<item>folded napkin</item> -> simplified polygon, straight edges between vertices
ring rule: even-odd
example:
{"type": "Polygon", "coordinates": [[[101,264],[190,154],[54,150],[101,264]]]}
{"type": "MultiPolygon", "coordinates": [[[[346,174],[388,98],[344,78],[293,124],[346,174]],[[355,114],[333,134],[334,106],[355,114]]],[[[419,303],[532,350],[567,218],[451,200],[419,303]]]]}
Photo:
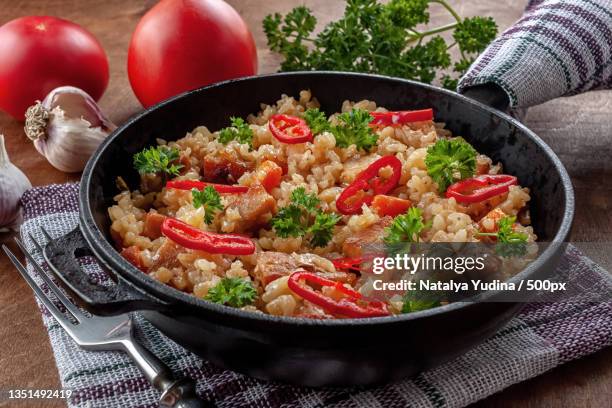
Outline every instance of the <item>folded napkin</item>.
{"type": "Polygon", "coordinates": [[[539,104],[560,96],[573,95],[595,89],[612,87],[612,0],[531,0],[523,16],[495,40],[489,46],[478,58],[459,83],[458,91],[462,92],[471,86],[488,83],[498,84],[507,94],[512,108],[523,108],[539,104]]]}
{"type": "MultiPolygon", "coordinates": [[[[202,398],[212,401],[219,407],[320,407],[324,406],[353,407],[462,407],[486,397],[511,385],[539,375],[561,364],[594,352],[612,344],[612,302],[575,302],[584,289],[587,282],[594,282],[602,293],[610,293],[612,286],[611,276],[572,246],[568,247],[559,267],[560,274],[581,277],[568,281],[575,295],[554,303],[531,304],[495,335],[461,357],[407,380],[370,389],[311,389],[261,381],[217,367],[199,358],[167,338],[136,313],[135,322],[138,339],[177,373],[197,380],[197,391],[202,398]]],[[[42,306],[43,323],[47,328],[63,387],[74,390],[67,404],[71,407],[102,407],[123,408],[156,406],[158,394],[126,355],[120,352],[91,352],[81,350],[42,306]]],[[[40,227],[47,229],[54,238],[67,233],[78,224],[77,183],[33,188],[23,196],[25,222],[20,230],[29,251],[34,249],[27,236],[31,233],[43,243],[40,227]]],[[[29,271],[36,281],[40,279],[30,266],[29,271]]],[[[41,254],[35,254],[36,259],[42,263],[41,254]]]]}

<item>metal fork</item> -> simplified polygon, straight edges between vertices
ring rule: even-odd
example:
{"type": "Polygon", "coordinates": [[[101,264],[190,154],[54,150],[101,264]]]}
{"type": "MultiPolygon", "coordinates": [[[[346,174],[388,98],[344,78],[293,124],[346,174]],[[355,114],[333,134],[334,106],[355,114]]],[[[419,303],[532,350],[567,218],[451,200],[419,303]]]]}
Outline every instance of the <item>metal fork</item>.
{"type": "MultiPolygon", "coordinates": [[[[113,316],[86,315],[64,295],[62,291],[48,276],[27,250],[19,239],[15,238],[18,247],[68,312],[68,316],[60,311],[48,296],[27,272],[25,267],[6,245],[2,245],[3,250],[39,299],[63,328],[81,348],[88,350],[120,350],[127,353],[154,387],[162,393],[159,400],[160,407],[185,408],[208,407],[214,406],[198,398],[195,392],[195,383],[190,379],[176,379],[169,368],[163,362],[147,349],[138,343],[133,334],[133,322],[129,313],[113,316]]],[[[42,253],[44,249],[30,233],[30,238],[37,249],[42,253]]],[[[43,230],[48,240],[52,238],[43,230]]]]}

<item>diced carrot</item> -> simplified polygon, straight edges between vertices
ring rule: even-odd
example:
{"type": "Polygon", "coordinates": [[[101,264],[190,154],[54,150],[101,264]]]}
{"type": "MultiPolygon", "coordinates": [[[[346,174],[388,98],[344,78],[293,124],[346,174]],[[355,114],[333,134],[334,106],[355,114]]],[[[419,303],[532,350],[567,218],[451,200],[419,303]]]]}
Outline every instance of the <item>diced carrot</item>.
{"type": "Polygon", "coordinates": [[[126,248],[121,251],[121,256],[123,256],[126,260],[139,269],[145,273],[148,269],[143,265],[140,256],[141,250],[136,246],[131,246],[126,248]]]}
{"type": "Polygon", "coordinates": [[[147,213],[145,217],[144,224],[143,235],[153,240],[158,238],[162,235],[161,230],[161,226],[163,222],[167,217],[161,214],[157,213],[147,213]]]}
{"type": "Polygon", "coordinates": [[[266,160],[259,165],[256,170],[255,174],[255,178],[256,182],[260,184],[265,188],[267,192],[271,192],[271,190],[279,186],[280,184],[283,172],[282,168],[275,162],[270,160],[266,160]]]}
{"type": "Polygon", "coordinates": [[[287,158],[283,155],[279,154],[275,154],[275,152],[267,151],[263,152],[261,157],[262,161],[266,161],[268,160],[272,161],[282,168],[282,172],[283,170],[283,175],[288,173],[288,167],[287,158]]]}
{"type": "Polygon", "coordinates": [[[400,198],[386,195],[376,195],[373,199],[372,203],[372,207],[376,212],[380,216],[389,216],[394,217],[401,214],[405,213],[412,204],[410,200],[400,198]]]}

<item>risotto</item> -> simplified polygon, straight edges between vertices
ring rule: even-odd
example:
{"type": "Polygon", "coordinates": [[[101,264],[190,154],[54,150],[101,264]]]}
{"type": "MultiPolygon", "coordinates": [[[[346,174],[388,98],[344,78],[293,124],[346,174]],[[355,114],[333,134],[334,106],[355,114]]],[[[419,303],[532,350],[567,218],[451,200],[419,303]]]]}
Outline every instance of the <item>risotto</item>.
{"type": "MultiPolygon", "coordinates": [[[[519,186],[516,177],[503,173],[502,165],[479,153],[461,137],[453,137],[443,124],[434,122],[432,110],[390,112],[372,101],[344,102],[339,112],[327,117],[310,91],[303,90],[297,99],[284,94],[274,105],[262,104],[260,111],[245,118],[229,118],[229,126],[214,132],[201,125],[177,141],[157,140],[157,145],[134,155],[134,164],[141,177],[139,189],[130,191],[120,177],[117,184],[122,191],[114,198],[116,203],[107,210],[112,221],[111,234],[122,256],[145,273],[168,285],[202,299],[255,312],[276,315],[315,318],[374,317],[412,311],[409,293],[373,299],[370,274],[361,269],[367,262],[364,248],[369,245],[390,245],[406,242],[437,243],[518,243],[532,255],[531,243],[536,242],[528,213],[529,189],[519,186]]],[[[504,280],[524,267],[528,259],[499,255],[491,274],[504,280]]]]}

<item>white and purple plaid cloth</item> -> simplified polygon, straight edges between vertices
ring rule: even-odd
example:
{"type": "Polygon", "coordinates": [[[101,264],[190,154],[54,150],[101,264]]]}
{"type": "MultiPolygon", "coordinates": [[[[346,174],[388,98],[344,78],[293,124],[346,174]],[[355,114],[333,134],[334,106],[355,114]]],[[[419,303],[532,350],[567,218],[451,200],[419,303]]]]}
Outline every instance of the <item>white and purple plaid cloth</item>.
{"type": "Polygon", "coordinates": [[[531,0],[523,16],[502,34],[482,53],[459,83],[459,93],[472,86],[487,83],[497,84],[508,94],[511,108],[524,108],[542,103],[558,97],[577,94],[595,89],[610,88],[612,84],[612,0],[531,0]]]}
{"type": "MultiPolygon", "coordinates": [[[[311,389],[261,381],[217,367],[199,358],[170,340],[139,316],[135,315],[138,338],[177,373],[197,380],[197,394],[221,407],[386,407],[462,407],[486,397],[511,385],[539,375],[559,365],[612,345],[612,304],[609,300],[596,302],[579,300],[580,295],[558,300],[554,303],[531,304],[495,335],[461,357],[407,380],[369,389],[311,389]]],[[[41,309],[54,353],[62,386],[74,390],[68,403],[69,407],[100,407],[123,408],[156,406],[158,395],[128,357],[120,352],[90,352],[81,350],[45,310],[41,309]]],[[[40,227],[44,227],[55,237],[68,233],[78,224],[77,183],[33,188],[23,196],[24,218],[21,234],[29,251],[35,250],[27,237],[30,233],[43,243],[40,227]]],[[[610,293],[612,286],[611,276],[570,245],[559,267],[560,274],[568,275],[573,294],[585,292],[583,288],[597,286],[600,293],[610,293]],[[572,281],[571,276],[581,277],[572,281]]],[[[29,266],[28,271],[39,281],[33,269],[29,266]]],[[[35,254],[36,259],[42,263],[41,254],[35,254]]]]}

